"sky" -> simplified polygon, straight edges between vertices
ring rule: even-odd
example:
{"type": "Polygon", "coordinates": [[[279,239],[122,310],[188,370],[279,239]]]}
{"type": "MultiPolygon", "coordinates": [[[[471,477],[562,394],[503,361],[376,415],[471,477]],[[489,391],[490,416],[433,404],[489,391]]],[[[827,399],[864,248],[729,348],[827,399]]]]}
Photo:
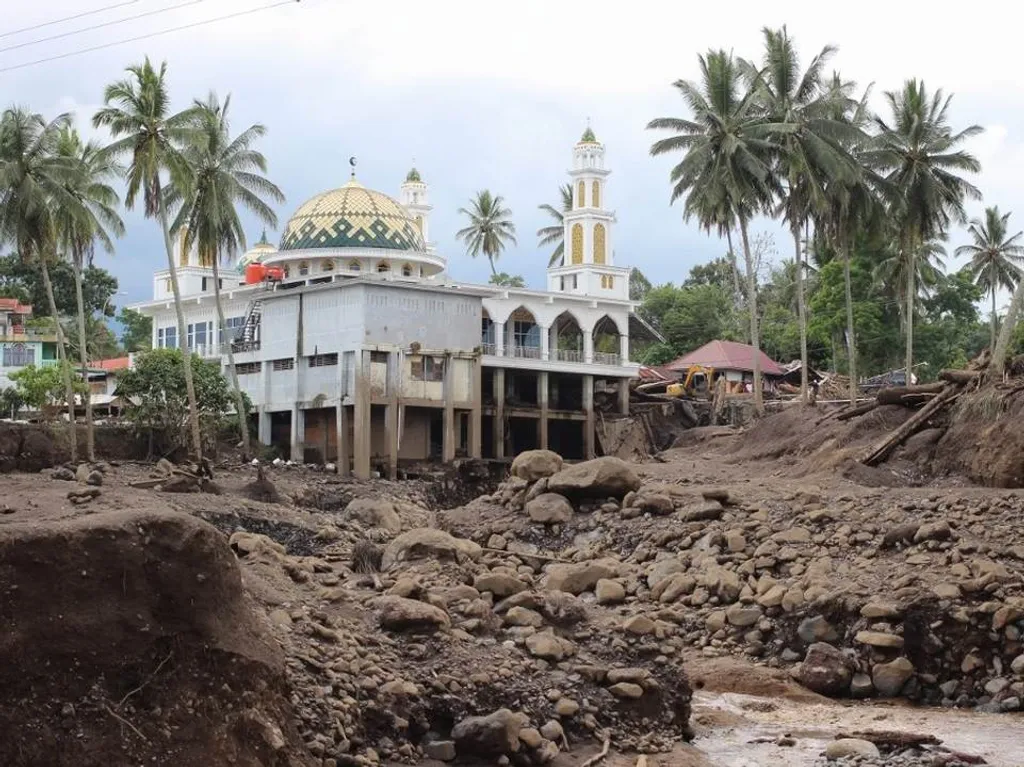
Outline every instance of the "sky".
{"type": "MultiPolygon", "coordinates": [[[[473,261],[453,235],[461,225],[458,209],[483,187],[505,197],[518,231],[518,243],[502,255],[498,269],[524,276],[531,287],[542,287],[549,251],[537,247],[535,231],[548,223],[537,205],[557,202],[575,144],[589,121],[607,151],[608,205],[616,210],[615,255],[617,265],[639,267],[652,282],[680,282],[692,266],[723,254],[725,245],[682,220],[680,205],[670,206],[669,170],[677,159],[648,156],[655,135],[644,127],[654,117],[687,115],[671,82],[697,78],[697,54],[721,46],[749,59],[761,58],[761,28],[787,25],[805,61],[828,43],[840,47],[833,67],[862,85],[874,83],[875,107],[883,110],[881,94],[914,76],[954,94],[950,120],[956,130],[976,122],[987,130],[969,145],[984,167],[974,181],[985,195],[984,203],[970,203],[969,214],[980,215],[985,204],[1020,213],[1010,225],[1024,226],[1024,187],[1018,180],[1024,161],[1024,95],[1009,57],[1020,45],[1012,5],[980,0],[952,15],[937,6],[922,14],[917,4],[864,0],[840,16],[834,4],[788,0],[697,4],[668,0],[519,0],[515,3],[485,3],[474,0],[361,2],[335,0],[263,0],[4,0],[0,24],[0,98],[52,116],[71,110],[83,132],[92,134],[88,119],[102,102],[103,87],[144,56],[167,61],[174,107],[182,108],[211,91],[231,96],[235,132],[259,121],[269,130],[260,147],[269,161],[269,176],[286,194],[274,242],[291,213],[307,198],[347,181],[349,156],[356,156],[361,183],[394,196],[413,161],[429,185],[432,205],[431,233],[455,280],[487,281],[487,261],[473,261]],[[256,12],[132,42],[120,41],[245,11],[256,12]],[[65,22],[39,25],[102,8],[107,10],[65,22]]],[[[98,258],[121,281],[118,305],[150,298],[153,272],[166,262],[157,225],[131,211],[115,254],[98,258]]],[[[775,223],[761,220],[755,228],[773,233],[779,257],[788,257],[793,246],[775,223]]],[[[966,240],[964,232],[951,232],[949,251],[966,240]]],[[[252,221],[249,241],[258,239],[261,227],[252,221]]]]}

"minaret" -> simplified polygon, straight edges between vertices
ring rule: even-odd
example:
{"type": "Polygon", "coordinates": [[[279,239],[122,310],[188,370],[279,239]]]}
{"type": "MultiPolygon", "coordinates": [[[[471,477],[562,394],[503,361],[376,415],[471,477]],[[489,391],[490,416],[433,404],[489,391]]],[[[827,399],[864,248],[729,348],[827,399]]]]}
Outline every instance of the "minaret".
{"type": "Polygon", "coordinates": [[[405,181],[400,188],[403,205],[415,221],[418,227],[428,253],[434,253],[434,246],[429,237],[429,217],[432,207],[429,203],[428,186],[423,181],[417,169],[413,167],[407,175],[405,181]]]}
{"type": "Polygon", "coordinates": [[[573,164],[569,172],[573,190],[573,209],[564,214],[564,255],[562,265],[549,270],[549,290],[591,295],[604,295],[618,298],[621,294],[628,295],[628,285],[622,284],[621,270],[614,268],[613,238],[614,213],[606,207],[606,185],[610,170],[605,169],[605,149],[589,126],[573,149],[573,164]]]}

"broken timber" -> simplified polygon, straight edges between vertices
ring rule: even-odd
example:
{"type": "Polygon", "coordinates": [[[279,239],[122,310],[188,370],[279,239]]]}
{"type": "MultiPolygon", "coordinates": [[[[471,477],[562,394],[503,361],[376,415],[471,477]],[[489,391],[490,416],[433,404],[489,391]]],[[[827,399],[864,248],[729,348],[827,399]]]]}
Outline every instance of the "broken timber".
{"type": "Polygon", "coordinates": [[[868,448],[859,459],[860,463],[872,466],[884,459],[892,450],[923,427],[932,416],[958,396],[960,392],[960,387],[953,384],[946,386],[944,390],[932,399],[902,425],[868,448]]]}

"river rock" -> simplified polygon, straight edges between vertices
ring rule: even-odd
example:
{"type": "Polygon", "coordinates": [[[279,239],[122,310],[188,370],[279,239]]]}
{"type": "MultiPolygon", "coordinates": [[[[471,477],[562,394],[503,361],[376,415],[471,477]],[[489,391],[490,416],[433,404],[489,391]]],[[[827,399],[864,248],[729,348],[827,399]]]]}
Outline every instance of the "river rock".
{"type": "Polygon", "coordinates": [[[614,684],[608,688],[610,693],[617,697],[627,699],[636,699],[641,698],[644,692],[643,687],[637,684],[628,682],[621,682],[614,684]]]}
{"type": "Polygon", "coordinates": [[[944,519],[938,522],[922,524],[913,536],[913,542],[918,543],[929,540],[945,540],[950,538],[952,534],[950,526],[944,519]]]}
{"type": "Polygon", "coordinates": [[[376,601],[379,622],[382,628],[399,631],[435,631],[441,628],[447,628],[450,624],[450,620],[446,612],[435,606],[415,600],[397,596],[383,596],[376,601]]]}
{"type": "Polygon", "coordinates": [[[526,716],[503,708],[486,716],[467,717],[456,724],[452,731],[452,735],[458,755],[464,759],[468,757],[499,757],[516,752],[519,747],[519,731],[529,723],[526,716]]]}
{"type": "Polygon", "coordinates": [[[610,456],[606,456],[566,467],[549,478],[548,490],[574,498],[581,497],[591,497],[604,498],[611,497],[622,498],[626,493],[639,489],[641,481],[630,465],[621,459],[610,456]]]}
{"type": "Polygon", "coordinates": [[[849,757],[878,758],[880,754],[879,750],[875,744],[869,741],[855,738],[843,738],[831,742],[826,746],[825,753],[826,758],[832,760],[843,759],[849,757]]]}
{"type": "Polygon", "coordinates": [[[525,590],[527,586],[524,582],[513,576],[503,573],[488,572],[477,576],[474,580],[474,587],[480,592],[490,592],[500,599],[507,597],[525,590]]]}
{"type": "Polygon", "coordinates": [[[575,653],[575,645],[569,640],[547,632],[534,634],[526,638],[526,646],[531,655],[546,660],[558,662],[575,653]]]}
{"type": "Polygon", "coordinates": [[[1024,676],[1024,653],[1016,657],[1011,663],[1010,667],[1013,673],[1019,676],[1024,676]]]}
{"type": "Polygon", "coordinates": [[[573,507],[564,496],[550,492],[542,494],[526,503],[526,511],[532,521],[545,524],[563,524],[571,520],[574,513],[573,507]]]}
{"type": "Polygon", "coordinates": [[[859,643],[879,648],[896,649],[901,649],[904,645],[904,639],[900,636],[883,632],[871,631],[860,631],[855,636],[855,641],[859,643]]]}
{"type": "Polygon", "coordinates": [[[874,691],[874,686],[870,676],[863,673],[858,673],[853,676],[850,687],[850,693],[853,698],[864,698],[870,696],[874,691]]]}
{"type": "Polygon", "coordinates": [[[575,595],[591,590],[599,580],[613,578],[616,574],[619,564],[614,560],[605,559],[573,564],[557,564],[550,567],[544,580],[544,588],[551,590],[562,591],[575,595]]]}
{"type": "Polygon", "coordinates": [[[540,479],[554,475],[563,468],[563,459],[559,454],[549,450],[529,450],[518,454],[511,465],[511,474],[529,482],[534,482],[540,479]]]}
{"type": "Polygon", "coordinates": [[[838,635],[834,627],[821,615],[817,615],[803,620],[798,626],[797,633],[800,639],[807,644],[812,644],[816,642],[827,642],[829,643],[837,641],[838,635]]]}
{"type": "Polygon", "coordinates": [[[875,664],[872,669],[872,681],[879,694],[885,697],[894,697],[898,695],[906,683],[914,675],[914,666],[907,658],[901,657],[887,663],[875,664]]]}
{"type": "Polygon", "coordinates": [[[818,642],[811,645],[808,649],[803,662],[794,667],[791,674],[799,683],[819,694],[836,697],[845,693],[849,687],[853,672],[851,660],[838,649],[827,643],[818,642]]]}
{"type": "Polygon", "coordinates": [[[595,586],[595,592],[598,604],[618,604],[625,600],[626,593],[623,585],[616,581],[608,579],[600,579],[595,586]]]}
{"type": "Polygon", "coordinates": [[[381,498],[361,497],[351,501],[345,509],[344,518],[348,520],[356,520],[366,525],[383,529],[396,535],[402,531],[402,522],[392,502],[381,498]]]}
{"type": "Polygon", "coordinates": [[[417,528],[403,533],[393,540],[384,550],[381,566],[385,571],[401,562],[422,559],[443,559],[461,562],[467,560],[475,561],[481,556],[482,550],[478,544],[467,539],[457,538],[441,530],[434,528],[417,528]]]}
{"type": "Polygon", "coordinates": [[[758,606],[745,606],[737,603],[730,606],[726,611],[726,617],[730,625],[737,627],[748,627],[753,625],[758,622],[762,615],[762,609],[758,606]]]}
{"type": "Polygon", "coordinates": [[[642,511],[657,516],[663,516],[674,513],[675,508],[673,502],[668,496],[660,493],[642,494],[634,500],[633,505],[637,507],[642,511]]]}

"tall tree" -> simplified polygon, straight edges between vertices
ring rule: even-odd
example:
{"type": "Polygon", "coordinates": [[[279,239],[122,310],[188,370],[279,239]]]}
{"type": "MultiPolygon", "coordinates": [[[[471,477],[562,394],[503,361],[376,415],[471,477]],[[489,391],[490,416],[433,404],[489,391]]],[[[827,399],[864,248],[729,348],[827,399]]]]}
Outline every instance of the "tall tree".
{"type": "Polygon", "coordinates": [[[549,268],[561,265],[564,260],[564,214],[571,212],[573,203],[573,190],[570,182],[558,187],[561,199],[558,207],[547,204],[539,205],[539,209],[547,213],[556,223],[543,227],[537,231],[538,244],[541,248],[556,243],[555,249],[549,259],[549,268]]]}
{"type": "Polygon", "coordinates": [[[469,255],[475,258],[481,254],[488,258],[493,276],[497,274],[495,262],[508,243],[516,244],[515,225],[510,219],[512,211],[504,206],[504,201],[501,195],[494,195],[488,190],[481,190],[470,202],[470,208],[460,208],[458,212],[468,217],[470,225],[456,232],[456,237],[466,244],[469,255]]]}
{"type": "Polygon", "coordinates": [[[128,308],[123,308],[117,318],[122,327],[121,343],[125,352],[130,353],[148,350],[152,348],[152,317],[128,308]]]}
{"type": "MultiPolygon", "coordinates": [[[[193,109],[171,114],[165,62],[156,70],[147,57],[143,63],[127,68],[128,76],[107,86],[104,93],[105,106],[93,115],[94,126],[108,128],[115,140],[106,150],[115,158],[130,157],[126,175],[125,207],[132,210],[141,192],[146,217],[157,219],[163,237],[177,318],[179,343],[184,346],[187,338],[168,212],[164,197],[161,177],[166,173],[172,185],[180,183],[187,173],[179,148],[190,140],[195,131],[193,109]]],[[[183,353],[184,374],[189,406],[188,413],[194,453],[199,460],[202,456],[202,440],[192,368],[192,354],[183,353]]]]}
{"type": "Polygon", "coordinates": [[[741,68],[730,53],[718,49],[698,58],[702,77],[699,84],[681,79],[674,84],[692,114],[692,118],[659,118],[651,121],[647,128],[672,131],[677,135],[655,142],[650,149],[653,156],[682,151],[685,157],[671,170],[672,200],[684,198],[684,219],[695,217],[705,229],[726,233],[734,223],[738,224],[745,259],[751,343],[756,349],[753,366],[755,411],[760,414],[763,410],[755,268],[750,243],[748,224],[754,214],[768,209],[779,190],[778,179],[772,169],[780,150],[773,138],[773,126],[766,122],[759,108],[756,89],[744,85],[741,68]]]}
{"type": "MultiPolygon", "coordinates": [[[[0,296],[19,298],[25,304],[41,307],[48,305],[46,291],[39,269],[33,263],[25,261],[15,254],[0,256],[0,296]]],[[[87,264],[82,273],[83,295],[87,314],[97,314],[111,318],[115,313],[114,299],[118,291],[118,280],[105,269],[87,264]]],[[[58,260],[49,264],[49,274],[59,315],[69,317],[76,314],[77,299],[74,272],[70,263],[64,260],[58,260]]]]}
{"type": "MultiPolygon", "coordinates": [[[[83,269],[91,263],[97,241],[108,253],[113,252],[111,235],[120,236],[124,233],[124,225],[117,211],[120,199],[108,182],[121,171],[107,154],[95,142],[83,142],[74,127],[66,126],[61,132],[56,149],[58,155],[68,163],[71,171],[64,184],[67,193],[78,203],[74,206],[60,206],[54,213],[58,242],[64,254],[69,258],[75,278],[78,331],[78,343],[83,383],[88,391],[88,366],[89,362],[86,326],[86,309],[83,287],[83,269]]],[[[86,454],[90,461],[95,461],[95,443],[91,396],[84,396],[87,435],[86,454]]]]}
{"type": "Polygon", "coordinates": [[[913,341],[916,263],[926,242],[945,236],[951,223],[963,223],[966,219],[964,205],[965,199],[980,199],[981,194],[962,174],[980,172],[980,164],[974,156],[961,147],[966,140],[981,133],[983,129],[976,124],[956,133],[950,128],[948,111],[952,96],[945,97],[940,88],[930,95],[924,82],[913,79],[906,82],[902,90],[886,92],[885,96],[891,115],[889,121],[876,116],[880,156],[888,171],[887,178],[895,190],[898,203],[893,212],[898,223],[900,246],[905,264],[903,268],[906,275],[904,316],[906,340],[905,370],[909,382],[913,365],[913,341]]]}
{"type": "Polygon", "coordinates": [[[74,393],[70,367],[67,363],[64,337],[49,275],[49,265],[55,261],[57,246],[54,213],[63,208],[76,211],[79,202],[66,191],[65,184],[72,175],[72,168],[56,151],[61,131],[72,122],[70,116],[64,113],[48,123],[42,116],[13,106],[0,115],[0,239],[14,244],[21,259],[39,268],[56,333],[58,354],[63,377],[69,420],[68,438],[73,461],[77,459],[77,442],[74,393]]]}
{"type": "Polygon", "coordinates": [[[799,57],[793,40],[784,25],[780,30],[763,29],[765,51],[761,70],[746,63],[747,77],[758,93],[758,99],[768,121],[776,127],[776,137],[780,145],[777,170],[782,182],[779,211],[789,226],[794,245],[796,304],[800,328],[801,396],[805,403],[808,398],[808,370],[807,327],[802,240],[804,229],[814,213],[826,206],[826,186],[831,181],[856,179],[859,168],[840,141],[855,129],[849,123],[833,117],[835,111],[830,101],[842,95],[831,88],[823,72],[837,49],[826,45],[810,62],[806,70],[801,74],[799,57]]]}
{"type": "Polygon", "coordinates": [[[968,231],[974,242],[958,247],[955,251],[956,257],[969,256],[971,261],[967,267],[977,286],[991,295],[991,329],[990,352],[995,353],[997,324],[996,303],[996,293],[1001,287],[1013,293],[1021,277],[1021,268],[1024,264],[1024,246],[1021,242],[1022,231],[1008,237],[1008,223],[1011,213],[1000,214],[999,207],[986,207],[984,219],[972,219],[968,231]]]}
{"type": "MultiPolygon", "coordinates": [[[[197,129],[182,150],[185,169],[184,181],[165,190],[167,206],[179,210],[171,231],[183,233],[183,245],[187,252],[195,245],[203,262],[212,266],[215,303],[220,329],[226,326],[220,291],[219,263],[222,258],[230,258],[246,248],[246,237],[237,211],[241,205],[267,225],[277,227],[277,216],[266,200],[281,204],[285,199],[280,189],[266,178],[267,159],[253,147],[257,140],[266,134],[265,126],[258,124],[252,125],[236,137],[231,138],[229,118],[230,95],[221,103],[212,92],[205,102],[197,102],[194,115],[197,129]]],[[[231,343],[226,343],[228,365],[240,427],[244,454],[250,455],[248,413],[237,375],[231,343]]]]}

